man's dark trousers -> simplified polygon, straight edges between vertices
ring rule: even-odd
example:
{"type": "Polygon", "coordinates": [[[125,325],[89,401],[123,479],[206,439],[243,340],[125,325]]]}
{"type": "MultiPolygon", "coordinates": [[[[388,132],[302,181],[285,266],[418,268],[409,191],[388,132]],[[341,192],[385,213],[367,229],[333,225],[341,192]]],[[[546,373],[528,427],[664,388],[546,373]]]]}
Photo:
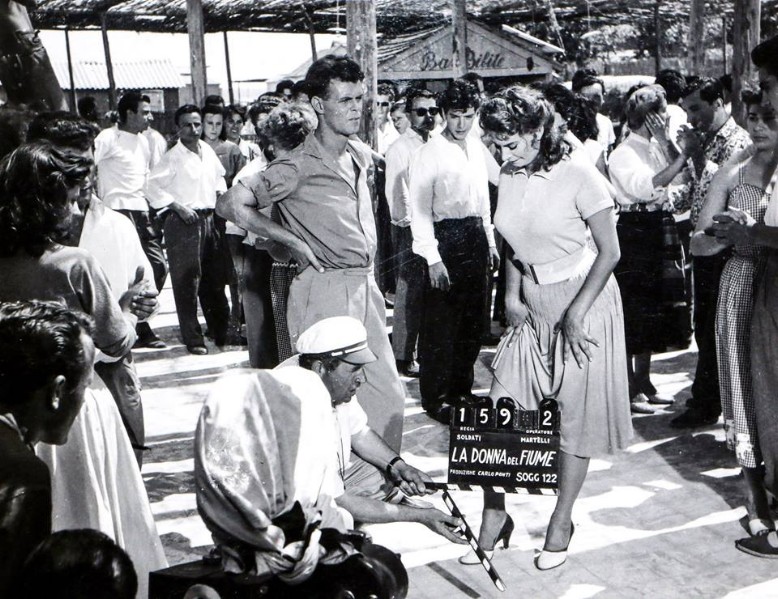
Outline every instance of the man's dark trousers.
{"type": "Polygon", "coordinates": [[[198,297],[210,333],[217,345],[225,345],[229,318],[229,307],[225,292],[228,277],[224,252],[228,251],[214,223],[213,210],[197,210],[197,220],[191,224],[186,223],[172,211],[165,215],[164,228],[172,286],[182,339],[188,347],[204,345],[203,333],[197,318],[197,307],[198,297]]]}
{"type": "Polygon", "coordinates": [[[410,361],[414,359],[421,325],[426,277],[426,263],[423,258],[412,251],[412,232],[410,227],[401,227],[392,225],[392,238],[395,254],[395,260],[397,267],[397,279],[393,317],[392,346],[394,356],[396,360],[410,361]]]}
{"type": "Polygon", "coordinates": [[[698,349],[698,358],[694,380],[691,390],[692,396],[687,402],[686,407],[710,416],[719,415],[721,411],[721,405],[716,347],[716,336],[715,323],[719,284],[722,271],[730,252],[725,252],[726,256],[718,255],[706,257],[694,256],[692,264],[692,272],[694,288],[694,314],[695,338],[698,349]]]}
{"type": "Polygon", "coordinates": [[[448,291],[433,289],[427,279],[424,297],[424,311],[419,343],[420,389],[423,409],[434,410],[445,402],[455,401],[458,396],[471,394],[474,376],[473,367],[480,351],[485,306],[486,278],[489,256],[488,245],[480,216],[461,219],[447,219],[434,224],[435,237],[438,242],[438,250],[448,273],[451,285],[448,291]]]}

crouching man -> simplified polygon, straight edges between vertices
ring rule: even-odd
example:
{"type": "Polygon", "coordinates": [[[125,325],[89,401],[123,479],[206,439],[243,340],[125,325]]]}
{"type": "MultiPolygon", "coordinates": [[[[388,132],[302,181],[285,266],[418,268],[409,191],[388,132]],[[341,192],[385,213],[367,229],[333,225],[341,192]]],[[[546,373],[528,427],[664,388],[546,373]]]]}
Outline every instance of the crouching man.
{"type": "Polygon", "coordinates": [[[298,355],[281,364],[277,370],[282,370],[297,362],[301,368],[311,371],[317,375],[329,393],[336,431],[336,449],[339,484],[344,492],[335,498],[336,504],[350,513],[357,523],[377,523],[407,521],[419,522],[453,542],[462,544],[467,542],[455,532],[461,521],[434,508],[428,503],[414,497],[433,492],[425,484],[432,481],[427,474],[407,464],[367,423],[367,416],[356,398],[357,389],[365,381],[364,366],[378,359],[368,347],[366,328],[356,319],[345,315],[320,320],[300,335],[296,344],[298,355]],[[353,459],[352,452],[359,459],[353,459]]]}
{"type": "MultiPolygon", "coordinates": [[[[211,532],[225,571],[260,576],[273,575],[297,587],[299,597],[340,596],[323,594],[315,587],[321,581],[337,581],[347,575],[340,571],[356,550],[349,531],[355,524],[404,521],[420,522],[452,542],[465,543],[456,532],[461,522],[411,496],[429,493],[430,477],[405,463],[367,424],[367,417],[354,396],[364,378],[363,365],[377,358],[367,346],[367,331],[357,319],[336,316],[315,323],[298,338],[296,349],[301,353],[272,370],[252,369],[233,371],[219,379],[212,387],[201,412],[195,436],[195,481],[198,511],[211,532]],[[351,457],[352,450],[362,458],[351,457]]],[[[401,563],[391,551],[379,560],[401,563]]]]}

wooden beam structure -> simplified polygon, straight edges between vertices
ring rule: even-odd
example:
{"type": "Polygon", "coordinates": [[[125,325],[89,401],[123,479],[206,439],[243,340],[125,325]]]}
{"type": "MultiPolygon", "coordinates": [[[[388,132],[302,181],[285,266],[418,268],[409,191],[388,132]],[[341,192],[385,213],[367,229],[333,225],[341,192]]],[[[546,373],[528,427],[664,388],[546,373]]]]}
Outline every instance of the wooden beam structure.
{"type": "Polygon", "coordinates": [[[375,116],[375,102],[377,87],[377,52],[375,0],[351,0],[346,3],[347,39],[348,54],[359,64],[365,76],[365,91],[363,107],[363,119],[360,131],[360,137],[375,150],[377,146],[377,122],[375,116]]]}
{"type": "Polygon", "coordinates": [[[655,73],[658,73],[662,68],[662,60],[661,43],[662,39],[660,10],[661,0],[656,0],[654,6],[654,18],[655,40],[654,59],[655,57],[655,73]]]}
{"type": "Polygon", "coordinates": [[[312,61],[316,61],[318,57],[315,38],[316,32],[315,23],[311,9],[303,2],[302,7],[306,22],[308,26],[308,31],[311,49],[312,61]]]}
{"type": "Polygon", "coordinates": [[[229,104],[235,104],[233,84],[228,38],[228,33],[225,29],[223,33],[224,48],[225,54],[226,71],[228,87],[229,104]]]}
{"type": "Polygon", "coordinates": [[[192,92],[195,105],[200,105],[207,94],[207,82],[204,37],[204,25],[202,0],[187,0],[187,28],[189,40],[192,92]]]}
{"type": "Polygon", "coordinates": [[[77,110],[77,106],[75,86],[72,57],[70,39],[69,28],[65,27],[64,31],[65,37],[68,72],[70,88],[70,111],[75,113],[77,110]]]}
{"type": "Polygon", "coordinates": [[[462,77],[467,71],[467,25],[466,0],[452,0],[452,15],[453,40],[452,57],[452,64],[455,77],[462,77]]]}
{"type": "Polygon", "coordinates": [[[741,126],[745,126],[745,111],[740,97],[742,88],[755,85],[755,70],[750,60],[750,51],[760,42],[760,21],[761,11],[760,0],[735,0],[733,32],[732,87],[732,116],[741,126]]]}
{"type": "Polygon", "coordinates": [[[688,50],[687,59],[687,70],[690,75],[702,75],[705,59],[705,0],[690,0],[689,28],[687,46],[688,50]]]}
{"type": "Polygon", "coordinates": [[[101,29],[104,52],[109,89],[109,94],[108,98],[109,102],[109,109],[114,110],[116,107],[117,102],[116,93],[116,87],[111,56],[106,17],[106,13],[103,11],[101,21],[101,29]]]}

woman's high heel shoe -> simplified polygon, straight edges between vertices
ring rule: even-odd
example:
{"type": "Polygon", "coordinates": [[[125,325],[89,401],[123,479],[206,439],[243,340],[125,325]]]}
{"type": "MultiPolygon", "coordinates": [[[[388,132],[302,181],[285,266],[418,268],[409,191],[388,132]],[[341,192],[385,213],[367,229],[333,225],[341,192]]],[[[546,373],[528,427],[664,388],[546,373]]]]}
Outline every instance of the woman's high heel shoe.
{"type": "MultiPolygon", "coordinates": [[[[495,539],[493,547],[496,547],[501,540],[503,544],[503,549],[508,549],[510,538],[514,530],[515,525],[510,515],[506,514],[506,519],[500,531],[495,539]]],[[[466,565],[477,565],[481,563],[481,561],[476,554],[474,550],[471,549],[467,554],[459,558],[459,563],[466,565]]],[[[491,560],[494,553],[494,549],[490,550],[483,548],[487,557],[491,560]]]]}
{"type": "Polygon", "coordinates": [[[560,566],[566,562],[569,544],[575,530],[574,524],[571,521],[570,534],[567,545],[563,550],[554,551],[543,549],[536,560],[536,568],[540,570],[549,570],[560,566]]]}

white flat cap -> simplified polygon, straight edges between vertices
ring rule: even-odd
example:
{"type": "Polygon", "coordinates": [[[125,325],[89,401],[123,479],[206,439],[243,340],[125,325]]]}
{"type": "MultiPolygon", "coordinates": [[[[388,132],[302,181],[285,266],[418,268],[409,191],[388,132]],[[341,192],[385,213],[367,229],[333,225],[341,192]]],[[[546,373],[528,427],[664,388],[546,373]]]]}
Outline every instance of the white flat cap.
{"type": "Polygon", "coordinates": [[[311,326],[302,333],[296,343],[296,350],[299,354],[325,358],[330,357],[339,359],[354,364],[366,364],[378,360],[368,346],[366,329],[360,321],[352,317],[346,316],[337,316],[321,320],[311,326]]]}

